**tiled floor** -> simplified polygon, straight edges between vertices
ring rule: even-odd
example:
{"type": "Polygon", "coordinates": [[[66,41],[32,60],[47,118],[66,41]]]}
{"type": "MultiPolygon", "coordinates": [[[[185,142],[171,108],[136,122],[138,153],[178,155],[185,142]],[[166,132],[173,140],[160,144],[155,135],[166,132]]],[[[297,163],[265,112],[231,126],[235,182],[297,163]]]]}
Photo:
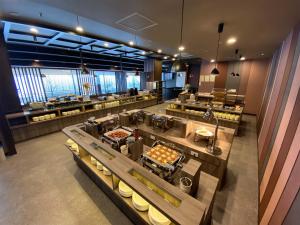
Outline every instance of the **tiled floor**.
{"type": "MultiPolygon", "coordinates": [[[[52,134],[17,144],[18,154],[0,163],[0,224],[7,225],[72,225],[82,224],[87,225],[104,225],[108,224],[119,225],[133,224],[109,199],[77,166],[63,144],[66,138],[62,132],[52,134]]],[[[228,166],[227,181],[222,191],[217,194],[213,215],[213,224],[238,225],[257,225],[257,154],[255,124],[255,116],[244,116],[244,122],[241,137],[235,137],[228,166]]],[[[152,107],[147,110],[163,113],[166,104],[152,107]]]]}

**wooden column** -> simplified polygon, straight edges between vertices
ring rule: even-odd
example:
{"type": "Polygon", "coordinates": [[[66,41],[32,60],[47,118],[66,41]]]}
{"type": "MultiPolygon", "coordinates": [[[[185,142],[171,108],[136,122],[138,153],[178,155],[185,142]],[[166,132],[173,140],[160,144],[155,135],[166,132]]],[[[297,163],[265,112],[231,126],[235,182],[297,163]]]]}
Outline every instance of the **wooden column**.
{"type": "Polygon", "coordinates": [[[153,59],[146,59],[144,65],[144,71],[146,74],[146,78],[147,76],[146,82],[157,81],[161,81],[162,79],[162,62],[161,60],[153,59]]]}
{"type": "Polygon", "coordinates": [[[9,60],[8,54],[4,37],[3,33],[4,29],[3,22],[0,25],[0,81],[1,79],[0,86],[0,103],[1,101],[0,108],[0,138],[3,145],[4,151],[6,155],[10,155],[18,153],[16,151],[12,134],[5,116],[8,113],[12,113],[16,112],[21,111],[21,107],[13,77],[9,60]]]}

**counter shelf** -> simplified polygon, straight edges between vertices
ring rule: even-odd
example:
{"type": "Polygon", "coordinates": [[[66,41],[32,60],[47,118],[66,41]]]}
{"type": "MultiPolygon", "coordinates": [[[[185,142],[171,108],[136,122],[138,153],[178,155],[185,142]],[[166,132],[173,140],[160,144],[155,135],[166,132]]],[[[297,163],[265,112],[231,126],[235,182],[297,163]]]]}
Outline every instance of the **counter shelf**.
{"type": "Polygon", "coordinates": [[[176,187],[163,180],[150,172],[137,163],[118,152],[114,150],[108,145],[103,143],[80,129],[80,126],[75,125],[63,129],[63,132],[76,143],[80,146],[80,150],[84,153],[79,156],[74,155],[74,158],[80,167],[85,170],[96,183],[95,179],[102,179],[102,183],[98,185],[126,214],[137,224],[149,224],[148,216],[144,212],[140,212],[132,208],[132,204],[126,198],[120,197],[116,190],[119,180],[121,180],[167,217],[175,224],[198,225],[203,223],[205,219],[206,208],[204,204],[185,193],[181,191],[176,187]],[[111,181],[113,189],[103,187],[103,184],[107,184],[101,176],[95,177],[93,176],[98,172],[95,166],[89,164],[89,160],[88,158],[90,155],[100,162],[112,172],[111,181]],[[99,152],[99,148],[115,156],[112,158],[108,158],[99,152]],[[145,187],[148,185],[151,189],[145,187]],[[89,171],[85,168],[88,167],[89,171]]]}

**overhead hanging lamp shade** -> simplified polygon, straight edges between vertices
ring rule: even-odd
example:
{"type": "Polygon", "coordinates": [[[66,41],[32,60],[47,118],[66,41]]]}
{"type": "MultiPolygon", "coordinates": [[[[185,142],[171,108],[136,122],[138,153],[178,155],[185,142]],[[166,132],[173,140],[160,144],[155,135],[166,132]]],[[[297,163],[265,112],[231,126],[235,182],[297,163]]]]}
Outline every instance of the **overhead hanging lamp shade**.
{"type": "Polygon", "coordinates": [[[220,74],[217,68],[216,67],[211,71],[211,75],[219,75],[220,74]]]}
{"type": "Polygon", "coordinates": [[[179,61],[175,61],[172,66],[171,71],[172,72],[185,72],[187,70],[187,66],[186,63],[185,63],[180,60],[179,61]]]}

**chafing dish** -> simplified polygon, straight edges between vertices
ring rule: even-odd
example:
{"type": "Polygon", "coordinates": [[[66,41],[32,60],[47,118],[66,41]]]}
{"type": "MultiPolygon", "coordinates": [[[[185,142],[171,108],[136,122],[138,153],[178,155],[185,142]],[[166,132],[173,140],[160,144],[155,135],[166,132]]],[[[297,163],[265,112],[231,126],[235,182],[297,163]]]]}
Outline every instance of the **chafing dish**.
{"type": "Polygon", "coordinates": [[[141,159],[143,166],[149,168],[152,172],[156,174],[162,178],[168,180],[168,181],[172,181],[173,179],[172,175],[174,175],[177,170],[177,169],[182,167],[182,162],[184,161],[185,157],[182,151],[175,146],[174,145],[165,143],[165,142],[158,141],[153,144],[152,148],[144,151],[142,155],[142,159],[141,159]]]}
{"type": "Polygon", "coordinates": [[[174,122],[174,118],[172,116],[164,115],[153,115],[152,118],[152,122],[153,128],[159,128],[165,131],[166,130],[171,129],[169,128],[173,127],[174,122]]]}
{"type": "Polygon", "coordinates": [[[119,150],[121,146],[126,144],[127,140],[127,138],[131,136],[133,133],[131,132],[133,131],[128,128],[120,127],[122,128],[117,128],[113,130],[107,132],[103,134],[103,136],[101,139],[102,141],[107,143],[111,145],[111,147],[117,150],[119,150]]]}

